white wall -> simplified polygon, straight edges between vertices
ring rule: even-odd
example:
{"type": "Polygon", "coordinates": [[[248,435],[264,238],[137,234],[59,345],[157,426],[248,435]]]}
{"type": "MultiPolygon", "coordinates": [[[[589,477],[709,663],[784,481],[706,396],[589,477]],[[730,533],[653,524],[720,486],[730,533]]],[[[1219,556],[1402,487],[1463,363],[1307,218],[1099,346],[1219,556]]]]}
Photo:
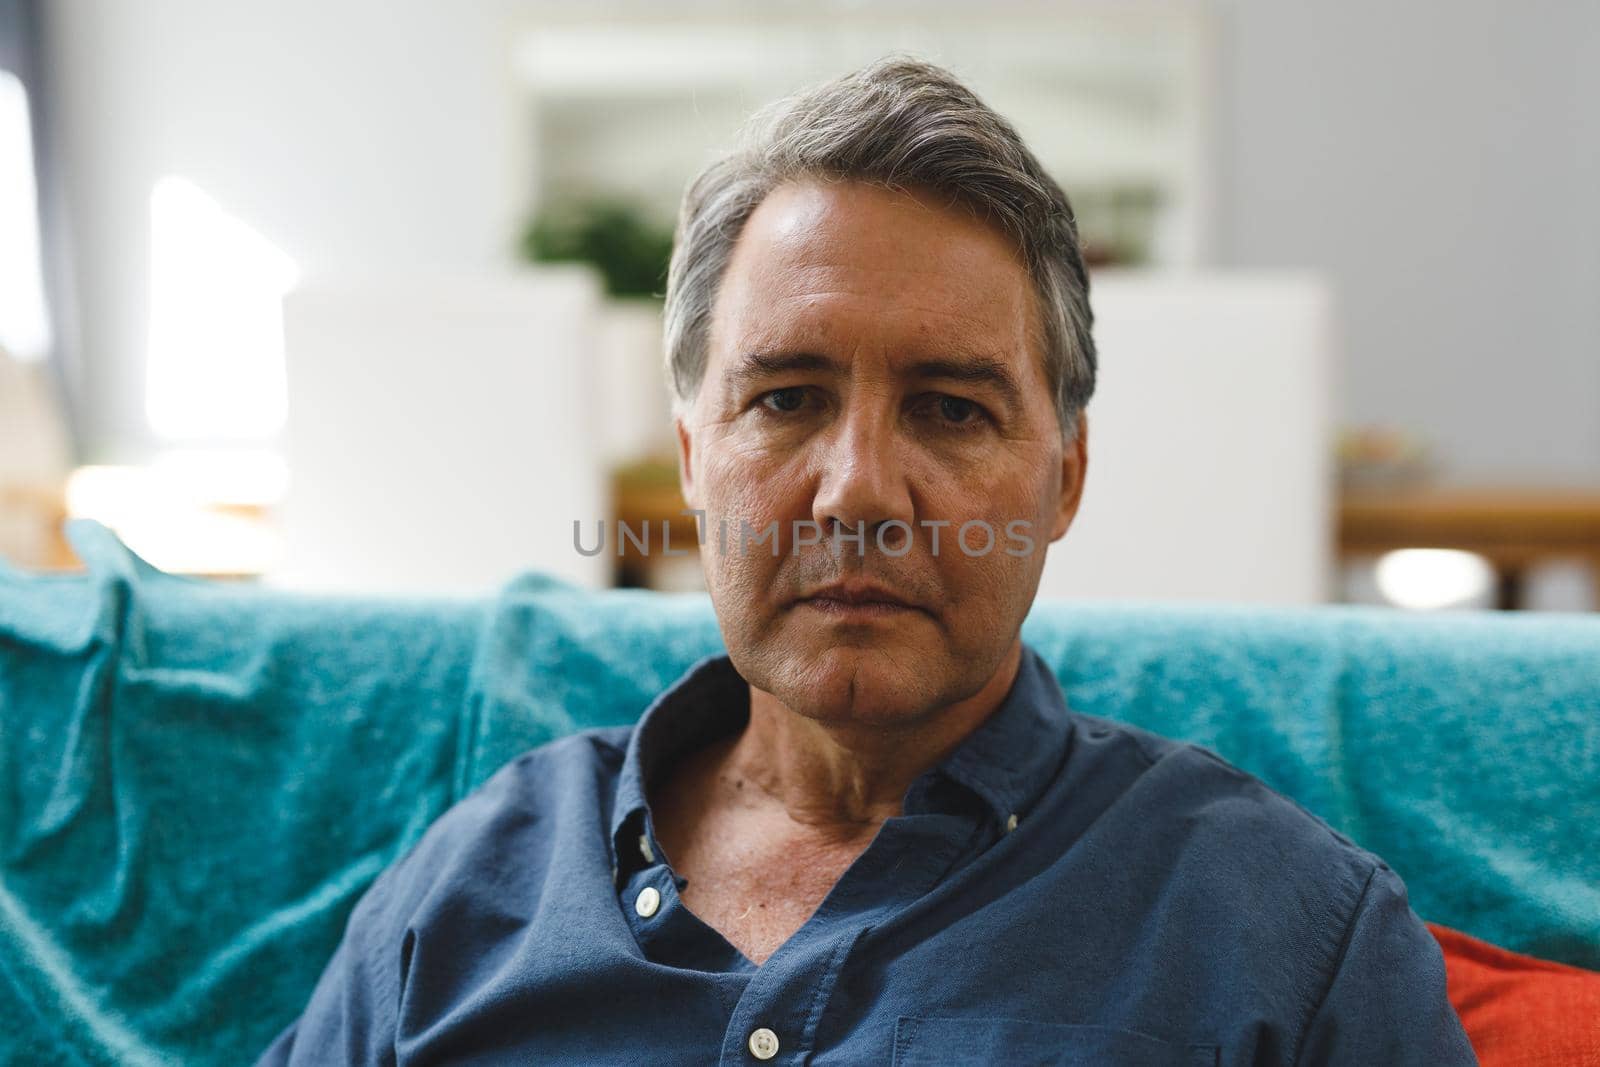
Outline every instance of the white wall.
{"type": "Polygon", "coordinates": [[[453,3],[421,0],[275,0],[271,3],[191,0],[55,0],[46,6],[52,85],[62,126],[59,161],[71,214],[86,380],[84,421],[96,434],[86,445],[90,461],[126,460],[145,438],[143,362],[149,282],[149,199],[153,183],[169,173],[186,177],[291,257],[305,278],[408,266],[474,267],[505,263],[522,197],[513,185],[518,170],[509,56],[503,39],[504,5],[496,0],[453,3]]]}
{"type": "Polygon", "coordinates": [[[591,536],[610,506],[600,450],[595,446],[597,360],[577,357],[598,350],[600,287],[594,273],[575,266],[544,266],[516,272],[366,272],[349,280],[306,283],[285,300],[289,396],[287,451],[292,474],[282,516],[288,556],[267,577],[275,585],[323,591],[485,595],[523,569],[537,569],[593,588],[610,584],[612,558],[582,555],[574,548],[574,521],[591,536]]]}
{"type": "Polygon", "coordinates": [[[1600,477],[1600,153],[1600,5],[1559,0],[1438,0],[1309,2],[1305,0],[1225,0],[1222,38],[1218,244],[1225,267],[1312,267],[1333,281],[1342,313],[1344,419],[1383,420],[1416,428],[1435,437],[1442,460],[1465,476],[1600,477]]]}
{"type": "Polygon", "coordinates": [[[1176,599],[1312,605],[1328,599],[1332,590],[1332,422],[1337,400],[1331,379],[1336,348],[1335,310],[1317,278],[1288,275],[1141,276],[1107,272],[1096,276],[1092,288],[1101,370],[1088,411],[1088,470],[1078,515],[1064,539],[1049,546],[1040,597],[1176,599]]]}

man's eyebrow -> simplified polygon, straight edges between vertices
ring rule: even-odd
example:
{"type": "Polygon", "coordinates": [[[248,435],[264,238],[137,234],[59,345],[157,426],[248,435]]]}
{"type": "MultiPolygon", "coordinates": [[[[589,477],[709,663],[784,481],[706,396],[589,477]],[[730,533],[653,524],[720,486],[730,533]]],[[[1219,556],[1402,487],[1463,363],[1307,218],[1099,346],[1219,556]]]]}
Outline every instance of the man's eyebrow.
{"type": "Polygon", "coordinates": [[[1012,405],[1021,403],[1023,390],[1009,366],[1002,359],[985,355],[973,355],[954,358],[933,358],[916,361],[908,369],[908,374],[915,378],[951,380],[970,384],[992,386],[1012,405]]]}
{"type": "MultiPolygon", "coordinates": [[[[988,355],[964,355],[957,357],[935,357],[917,360],[904,369],[908,377],[924,380],[946,380],[993,387],[1010,405],[1020,404],[1024,390],[1004,360],[988,355]]],[[[838,372],[843,369],[839,362],[825,355],[808,352],[755,352],[746,352],[728,374],[729,380],[737,386],[780,376],[786,373],[823,371],[838,372]]]]}
{"type": "Polygon", "coordinates": [[[839,364],[831,358],[821,354],[806,352],[756,352],[743,353],[738,364],[728,371],[728,379],[737,385],[766,379],[789,373],[807,371],[834,371],[839,369],[839,364]]]}

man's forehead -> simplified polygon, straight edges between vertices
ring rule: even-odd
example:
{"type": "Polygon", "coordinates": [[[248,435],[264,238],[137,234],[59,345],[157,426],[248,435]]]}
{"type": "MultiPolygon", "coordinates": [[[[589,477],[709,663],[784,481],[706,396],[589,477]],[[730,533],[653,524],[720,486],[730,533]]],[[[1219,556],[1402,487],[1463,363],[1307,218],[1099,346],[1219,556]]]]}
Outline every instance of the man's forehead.
{"type": "Polygon", "coordinates": [[[958,205],[942,203],[935,194],[914,190],[893,190],[863,182],[799,180],[780,184],[758,205],[744,226],[730,262],[730,273],[763,276],[763,281],[784,280],[795,271],[846,271],[863,268],[888,279],[898,275],[932,277],[941,273],[985,271],[1008,283],[1026,282],[1026,272],[1011,240],[958,205]]]}
{"type": "Polygon", "coordinates": [[[748,220],[718,292],[713,331],[723,356],[802,344],[851,346],[870,334],[891,340],[909,356],[948,356],[952,350],[1004,353],[1014,347],[1032,306],[1031,282],[1004,236],[962,212],[907,194],[849,182],[824,185],[791,182],[776,189],[748,220]]]}

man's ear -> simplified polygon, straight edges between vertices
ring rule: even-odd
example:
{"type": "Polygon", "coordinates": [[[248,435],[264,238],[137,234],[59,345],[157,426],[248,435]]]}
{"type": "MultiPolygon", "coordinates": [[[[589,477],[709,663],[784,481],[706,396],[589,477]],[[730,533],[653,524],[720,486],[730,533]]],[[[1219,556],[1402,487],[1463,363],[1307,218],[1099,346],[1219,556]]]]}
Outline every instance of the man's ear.
{"type": "Polygon", "coordinates": [[[683,414],[679,413],[672,418],[677,444],[677,456],[681,493],[687,506],[691,508],[696,508],[692,458],[692,438],[683,414]]]}
{"type": "Polygon", "coordinates": [[[1050,538],[1052,542],[1064,536],[1074,519],[1080,505],[1088,463],[1088,411],[1080,411],[1078,415],[1078,431],[1075,440],[1067,444],[1063,451],[1061,485],[1057,511],[1050,538]]]}

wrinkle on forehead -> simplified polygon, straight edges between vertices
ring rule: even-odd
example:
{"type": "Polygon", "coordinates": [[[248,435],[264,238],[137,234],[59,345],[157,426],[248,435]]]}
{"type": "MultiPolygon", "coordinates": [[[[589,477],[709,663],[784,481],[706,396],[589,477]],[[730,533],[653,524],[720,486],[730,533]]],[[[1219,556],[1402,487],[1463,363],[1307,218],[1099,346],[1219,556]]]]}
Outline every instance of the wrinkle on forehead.
{"type": "Polygon", "coordinates": [[[825,185],[792,182],[773,191],[748,221],[724,277],[712,319],[713,362],[718,350],[745,349],[765,343],[782,343],[784,334],[797,331],[924,339],[939,330],[959,331],[961,348],[1006,348],[1032,345],[1033,283],[1008,237],[966,213],[954,213],[926,199],[857,183],[825,185]]]}

